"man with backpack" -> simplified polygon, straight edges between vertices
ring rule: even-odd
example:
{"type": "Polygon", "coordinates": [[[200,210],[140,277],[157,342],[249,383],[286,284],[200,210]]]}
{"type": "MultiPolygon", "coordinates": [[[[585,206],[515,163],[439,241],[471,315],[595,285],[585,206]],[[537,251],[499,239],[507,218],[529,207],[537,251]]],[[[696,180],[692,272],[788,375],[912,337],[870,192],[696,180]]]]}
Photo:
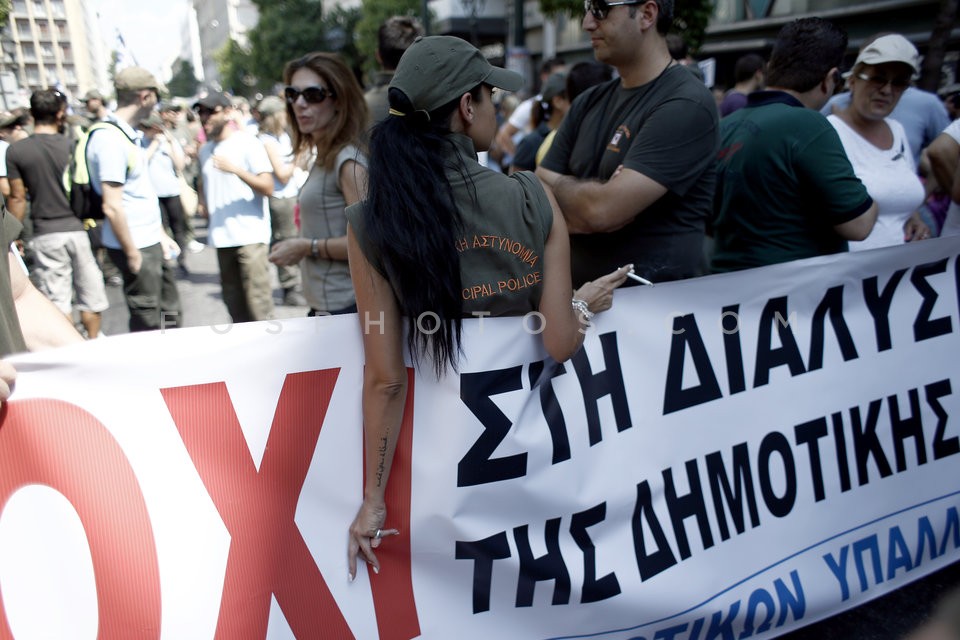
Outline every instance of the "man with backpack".
{"type": "Polygon", "coordinates": [[[137,143],[139,136],[134,126],[148,116],[157,104],[159,83],[151,73],[141,67],[128,67],[115,74],[115,85],[117,105],[115,127],[105,127],[91,132],[86,142],[86,154],[91,186],[101,196],[104,219],[102,241],[110,258],[120,270],[123,280],[123,290],[130,315],[129,328],[130,332],[182,326],[180,298],[176,283],[176,262],[170,260],[178,251],[177,245],[163,230],[158,198],[150,180],[144,151],[137,143]]]}
{"type": "Polygon", "coordinates": [[[11,192],[8,205],[10,212],[23,222],[25,216],[27,195],[31,198],[30,216],[33,223],[33,236],[29,243],[34,256],[32,276],[38,288],[72,321],[74,294],[87,337],[96,338],[100,332],[101,314],[109,305],[101,273],[93,254],[88,236],[81,221],[72,212],[61,180],[69,162],[71,143],[60,131],[65,117],[67,104],[64,95],[53,89],[34,91],[30,101],[30,110],[35,122],[33,135],[12,144],[7,152],[7,166],[11,192]]]}

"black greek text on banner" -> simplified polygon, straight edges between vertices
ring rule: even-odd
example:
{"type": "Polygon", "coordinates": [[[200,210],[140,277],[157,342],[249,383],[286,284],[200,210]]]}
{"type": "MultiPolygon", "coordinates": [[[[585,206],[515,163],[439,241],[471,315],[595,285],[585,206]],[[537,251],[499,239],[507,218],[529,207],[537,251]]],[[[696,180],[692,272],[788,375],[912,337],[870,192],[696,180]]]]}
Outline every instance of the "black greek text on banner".
{"type": "Polygon", "coordinates": [[[362,496],[362,323],[353,315],[113,336],[62,350],[18,356],[18,387],[0,417],[0,638],[598,638],[772,638],[889,592],[960,559],[960,373],[960,239],[940,239],[891,249],[828,257],[616,293],[614,308],[596,318],[580,353],[562,365],[545,358],[534,319],[467,319],[461,371],[438,380],[412,372],[401,439],[389,483],[387,525],[401,530],[380,547],[382,570],[347,581],[346,532],[362,496]]]}

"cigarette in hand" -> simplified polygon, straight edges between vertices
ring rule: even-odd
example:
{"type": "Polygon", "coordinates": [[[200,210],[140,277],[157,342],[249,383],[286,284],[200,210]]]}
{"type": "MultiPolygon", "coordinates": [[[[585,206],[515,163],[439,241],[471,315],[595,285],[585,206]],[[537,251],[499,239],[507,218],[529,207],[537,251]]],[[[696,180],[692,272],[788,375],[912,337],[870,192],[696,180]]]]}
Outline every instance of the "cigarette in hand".
{"type": "Polygon", "coordinates": [[[635,273],[631,271],[626,274],[626,276],[644,285],[651,286],[655,286],[654,283],[646,279],[635,274],[635,273]]]}

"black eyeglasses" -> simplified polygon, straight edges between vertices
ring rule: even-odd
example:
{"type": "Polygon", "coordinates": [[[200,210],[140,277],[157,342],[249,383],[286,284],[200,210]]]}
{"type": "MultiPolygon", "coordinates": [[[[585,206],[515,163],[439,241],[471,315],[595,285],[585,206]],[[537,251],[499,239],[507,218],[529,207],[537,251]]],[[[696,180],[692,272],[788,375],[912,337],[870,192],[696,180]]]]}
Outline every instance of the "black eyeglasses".
{"type": "Polygon", "coordinates": [[[625,0],[613,2],[607,2],[603,0],[584,0],[584,9],[585,13],[590,13],[596,20],[601,21],[605,19],[609,13],[610,9],[615,6],[634,5],[642,4],[647,0],[625,0]]]}
{"type": "Polygon", "coordinates": [[[291,86],[284,87],[284,94],[286,102],[290,104],[294,104],[301,95],[308,104],[320,104],[329,97],[334,100],[336,96],[334,92],[323,87],[315,86],[306,87],[301,89],[291,86]]]}
{"type": "Polygon", "coordinates": [[[881,89],[889,84],[894,91],[904,91],[911,83],[910,78],[899,77],[889,78],[884,76],[874,75],[868,75],[865,73],[857,73],[856,77],[867,82],[876,89],[881,89]]]}
{"type": "Polygon", "coordinates": [[[219,111],[221,107],[214,108],[212,109],[208,107],[198,106],[195,111],[200,118],[205,118],[210,116],[219,111]]]}

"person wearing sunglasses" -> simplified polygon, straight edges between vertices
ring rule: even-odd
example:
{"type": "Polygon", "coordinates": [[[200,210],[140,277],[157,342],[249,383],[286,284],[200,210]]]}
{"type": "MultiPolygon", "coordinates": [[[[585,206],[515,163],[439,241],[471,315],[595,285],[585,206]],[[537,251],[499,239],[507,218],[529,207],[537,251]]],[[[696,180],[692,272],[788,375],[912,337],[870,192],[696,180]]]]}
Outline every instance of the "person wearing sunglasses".
{"type": "MultiPolygon", "coordinates": [[[[901,90],[899,99],[889,117],[900,123],[904,128],[913,159],[919,164],[923,152],[951,122],[945,106],[936,94],[921,89],[909,83],[901,90]]],[[[852,96],[851,91],[843,91],[831,97],[820,111],[826,117],[849,107],[852,96]]],[[[869,36],[861,47],[865,48],[878,38],[890,35],[890,33],[882,33],[869,36]]]]}
{"type": "Polygon", "coordinates": [[[919,67],[919,54],[915,46],[900,34],[890,34],[876,39],[860,51],[848,80],[851,97],[849,106],[827,117],[838,133],[854,170],[878,206],[878,217],[873,229],[866,240],[849,242],[850,251],[891,246],[930,237],[930,228],[922,221],[919,210],[925,199],[925,189],[915,169],[916,165],[903,126],[890,116],[919,67]]]}
{"type": "Polygon", "coordinates": [[[616,67],[620,77],[587,90],[571,106],[536,174],[551,187],[571,231],[573,285],[584,284],[623,264],[634,263],[637,273],[655,283],[702,275],[705,224],[712,207],[718,134],[717,102],[705,85],[672,58],[665,39],[673,19],[673,0],[586,0],[582,28],[589,34],[596,60],[616,67]]]}
{"type": "Polygon", "coordinates": [[[407,374],[403,355],[405,342],[415,364],[440,376],[458,363],[463,316],[520,316],[539,311],[544,349],[558,362],[570,357],[581,347],[583,325],[593,313],[611,307],[614,289],[625,281],[630,265],[576,290],[571,301],[568,240],[563,219],[540,182],[528,171],[509,176],[484,168],[477,160],[477,153],[490,147],[497,130],[493,90],[517,91],[522,85],[521,75],[491,65],[476,47],[451,35],[418,38],[403,55],[388,91],[391,116],[372,129],[368,198],[347,209],[350,267],[356,289],[364,350],[363,424],[366,454],[364,499],[349,530],[348,557],[350,579],[355,578],[358,558],[377,572],[380,566],[375,551],[388,537],[410,534],[388,526],[385,496],[405,403],[407,374]],[[508,248],[522,246],[526,257],[521,260],[508,248]],[[404,318],[410,322],[404,338],[404,318]]]}
{"type": "Polygon", "coordinates": [[[198,183],[199,211],[208,218],[208,244],[216,249],[223,299],[234,323],[268,320],[274,316],[270,266],[267,259],[271,230],[268,199],[274,192],[273,168],[263,142],[240,125],[231,96],[215,91],[203,96],[194,104],[207,141],[198,152],[200,171],[198,183]]]}
{"type": "Polygon", "coordinates": [[[346,218],[344,208],[362,199],[367,182],[364,143],[369,113],[362,90],[354,75],[338,55],[324,52],[313,52],[287,63],[283,73],[286,110],[289,121],[293,123],[293,151],[297,156],[314,155],[307,178],[299,193],[300,236],[277,242],[270,254],[270,261],[279,266],[300,264],[303,294],[310,308],[308,316],[350,313],[357,308],[347,260],[346,218]]]}
{"type": "Polygon", "coordinates": [[[732,271],[847,251],[847,240],[862,240],[869,235],[877,216],[877,206],[853,169],[834,129],[818,111],[834,92],[847,43],[847,33],[831,22],[814,16],[793,21],[780,30],[767,67],[767,90],[751,92],[746,106],[721,120],[721,146],[718,156],[718,176],[715,211],[712,226],[715,245],[711,266],[715,272],[732,271]]]}

